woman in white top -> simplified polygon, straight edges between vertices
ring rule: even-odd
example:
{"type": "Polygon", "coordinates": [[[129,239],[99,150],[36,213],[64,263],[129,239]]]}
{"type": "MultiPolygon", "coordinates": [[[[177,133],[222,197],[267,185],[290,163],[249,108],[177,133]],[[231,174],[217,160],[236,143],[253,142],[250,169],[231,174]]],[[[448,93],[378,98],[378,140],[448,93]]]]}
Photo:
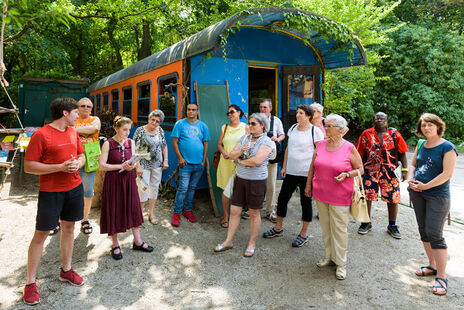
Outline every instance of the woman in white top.
{"type": "Polygon", "coordinates": [[[275,226],[263,234],[263,238],[272,238],[283,234],[282,224],[287,213],[287,206],[290,199],[298,185],[300,189],[300,198],[302,210],[302,217],[303,225],[300,232],[292,244],[293,247],[300,247],[308,241],[308,226],[312,219],[312,205],[311,198],[304,195],[307,177],[312,157],[318,141],[323,140],[324,136],[321,130],[311,124],[311,120],[314,114],[314,110],[308,104],[302,104],[297,107],[296,117],[297,123],[290,128],[288,132],[288,145],[284,156],[284,160],[281,171],[281,175],[284,179],[278,199],[277,206],[277,221],[275,226]]]}

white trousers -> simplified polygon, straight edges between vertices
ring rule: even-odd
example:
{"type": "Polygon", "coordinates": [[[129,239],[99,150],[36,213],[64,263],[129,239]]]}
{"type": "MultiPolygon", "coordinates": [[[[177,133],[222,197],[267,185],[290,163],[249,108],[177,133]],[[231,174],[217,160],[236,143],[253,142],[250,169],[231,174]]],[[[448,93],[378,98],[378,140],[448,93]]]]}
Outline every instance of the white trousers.
{"type": "Polygon", "coordinates": [[[276,163],[272,164],[268,164],[267,169],[268,167],[267,189],[265,199],[266,214],[269,214],[275,210],[276,203],[275,190],[277,178],[278,165],[279,164],[276,163]]]}
{"type": "Polygon", "coordinates": [[[327,204],[316,200],[316,205],[318,210],[320,223],[324,245],[325,253],[325,258],[330,259],[338,266],[345,266],[347,261],[348,234],[347,229],[350,214],[349,210],[349,206],[338,206],[327,204]]]}
{"type": "Polygon", "coordinates": [[[142,179],[148,184],[148,188],[144,191],[142,191],[139,187],[139,192],[140,200],[142,203],[148,201],[146,200],[151,199],[156,200],[158,195],[159,186],[161,181],[162,172],[162,168],[160,167],[161,168],[147,169],[143,169],[142,179]]]}

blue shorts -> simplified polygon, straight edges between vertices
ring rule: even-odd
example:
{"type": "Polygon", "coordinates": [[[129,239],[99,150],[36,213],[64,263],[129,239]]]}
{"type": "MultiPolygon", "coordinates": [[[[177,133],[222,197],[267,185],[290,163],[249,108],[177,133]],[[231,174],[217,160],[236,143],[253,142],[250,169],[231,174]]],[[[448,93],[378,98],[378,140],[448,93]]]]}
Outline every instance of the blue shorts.
{"type": "Polygon", "coordinates": [[[84,197],[86,198],[90,198],[94,196],[94,187],[95,175],[95,171],[91,172],[85,172],[84,168],[83,166],[80,170],[79,168],[79,174],[81,178],[84,189],[84,197]]]}

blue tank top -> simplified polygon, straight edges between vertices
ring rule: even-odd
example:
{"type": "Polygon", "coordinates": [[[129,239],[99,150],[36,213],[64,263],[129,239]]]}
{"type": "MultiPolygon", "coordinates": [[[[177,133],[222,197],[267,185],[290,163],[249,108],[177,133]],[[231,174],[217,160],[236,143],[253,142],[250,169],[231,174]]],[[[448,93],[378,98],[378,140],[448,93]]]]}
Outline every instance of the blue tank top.
{"type": "MultiPolygon", "coordinates": [[[[416,163],[417,167],[415,173],[415,179],[423,183],[427,183],[443,172],[443,159],[445,154],[451,150],[454,150],[458,154],[455,146],[450,142],[445,140],[442,144],[431,148],[426,148],[424,144],[420,149],[416,157],[416,163]]],[[[449,198],[450,196],[450,190],[449,188],[450,180],[448,180],[440,185],[421,192],[427,195],[444,197],[449,198]]]]}

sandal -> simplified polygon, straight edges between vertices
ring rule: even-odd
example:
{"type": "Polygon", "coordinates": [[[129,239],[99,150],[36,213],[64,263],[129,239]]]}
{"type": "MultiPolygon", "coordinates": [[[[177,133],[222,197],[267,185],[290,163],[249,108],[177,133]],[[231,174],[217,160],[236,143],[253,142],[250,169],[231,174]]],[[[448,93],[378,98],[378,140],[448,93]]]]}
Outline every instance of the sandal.
{"type": "Polygon", "coordinates": [[[255,251],[255,249],[246,249],[243,255],[245,257],[249,258],[253,256],[255,251]]]}
{"type": "Polygon", "coordinates": [[[216,247],[215,249],[214,247],[214,252],[219,253],[219,252],[223,252],[229,250],[233,248],[233,246],[223,246],[220,244],[219,243],[216,247]]]}
{"type": "Polygon", "coordinates": [[[111,249],[111,255],[113,259],[118,260],[122,259],[123,258],[121,248],[120,250],[120,246],[116,246],[111,249]],[[118,248],[120,251],[119,253],[115,253],[115,252],[118,248]]]}
{"type": "Polygon", "coordinates": [[[423,266],[416,270],[415,274],[422,277],[427,276],[437,275],[437,270],[434,268],[430,266],[423,266]],[[425,272],[426,270],[430,270],[432,272],[425,272]]]}
{"type": "Polygon", "coordinates": [[[84,234],[88,234],[87,235],[92,233],[93,232],[93,228],[90,224],[89,221],[84,221],[82,222],[81,223],[81,230],[84,234]]]}
{"type": "Polygon", "coordinates": [[[58,224],[54,229],[49,232],[49,236],[52,236],[57,234],[60,230],[60,223],[58,223],[58,224]]]}
{"type": "Polygon", "coordinates": [[[157,218],[153,216],[152,218],[149,214],[149,222],[153,225],[157,225],[159,223],[157,218]]]}
{"type": "Polygon", "coordinates": [[[224,216],[221,219],[221,223],[220,221],[221,227],[225,228],[228,228],[228,221],[229,223],[228,217],[224,216]]]}
{"type": "Polygon", "coordinates": [[[448,282],[447,279],[439,278],[441,277],[436,277],[435,280],[438,285],[434,285],[433,288],[433,294],[443,296],[441,295],[446,295],[447,293],[448,282]],[[439,291],[440,290],[442,291],[439,291]]]}
{"type": "Polygon", "coordinates": [[[346,267],[344,266],[337,266],[336,273],[336,278],[339,280],[344,280],[346,277],[346,267]]]}

